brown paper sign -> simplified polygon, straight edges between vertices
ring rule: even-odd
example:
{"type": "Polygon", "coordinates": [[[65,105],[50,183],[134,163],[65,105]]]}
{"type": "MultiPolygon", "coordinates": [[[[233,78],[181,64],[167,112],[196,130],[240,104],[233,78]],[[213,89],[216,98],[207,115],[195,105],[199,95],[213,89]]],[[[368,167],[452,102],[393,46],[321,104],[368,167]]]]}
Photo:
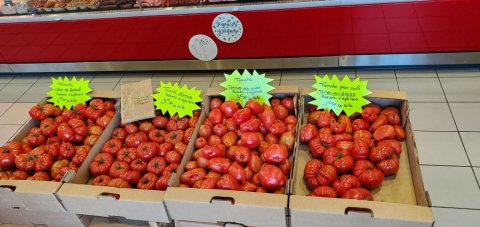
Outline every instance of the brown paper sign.
{"type": "Polygon", "coordinates": [[[138,82],[121,85],[121,118],[123,124],[129,123],[140,120],[151,118],[155,117],[154,102],[153,104],[151,79],[149,79],[138,82]]]}

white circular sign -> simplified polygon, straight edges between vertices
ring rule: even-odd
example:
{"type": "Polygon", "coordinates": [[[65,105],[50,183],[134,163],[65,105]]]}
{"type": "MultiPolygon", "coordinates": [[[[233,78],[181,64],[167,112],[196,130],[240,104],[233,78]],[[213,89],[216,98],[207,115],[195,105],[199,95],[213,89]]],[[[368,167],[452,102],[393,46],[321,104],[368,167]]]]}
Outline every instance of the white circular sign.
{"type": "Polygon", "coordinates": [[[192,37],[189,41],[189,49],[192,55],[196,58],[203,61],[209,61],[213,60],[217,56],[218,50],[217,46],[214,40],[211,38],[205,35],[201,34],[197,34],[192,37]]]}
{"type": "Polygon", "coordinates": [[[229,43],[233,43],[238,41],[241,37],[243,33],[243,26],[240,20],[235,16],[231,14],[224,13],[219,15],[213,20],[212,27],[213,32],[218,39],[224,42],[229,43]]]}

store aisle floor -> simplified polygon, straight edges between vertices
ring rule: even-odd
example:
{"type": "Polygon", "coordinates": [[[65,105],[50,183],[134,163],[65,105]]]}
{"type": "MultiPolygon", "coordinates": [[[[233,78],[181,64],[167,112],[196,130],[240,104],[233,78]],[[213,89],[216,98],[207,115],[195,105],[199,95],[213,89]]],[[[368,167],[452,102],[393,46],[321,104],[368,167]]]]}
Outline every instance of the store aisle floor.
{"type": "MultiPolygon", "coordinates": [[[[369,89],[396,90],[406,91],[409,98],[411,119],[416,139],[424,182],[431,198],[437,227],[456,226],[477,226],[480,221],[480,125],[480,71],[478,67],[467,69],[433,69],[411,70],[337,70],[267,71],[267,76],[274,78],[272,85],[296,85],[307,88],[313,84],[313,74],[335,74],[341,77],[348,74],[351,78],[358,76],[368,80],[369,89]]],[[[0,144],[6,143],[28,119],[28,109],[43,97],[49,89],[51,74],[0,75],[0,144]]],[[[209,87],[219,87],[219,83],[224,80],[223,74],[214,72],[202,73],[125,73],[67,74],[91,79],[91,88],[101,90],[118,90],[122,84],[148,78],[152,78],[154,90],[160,81],[170,81],[197,87],[205,92],[209,87]]]]}

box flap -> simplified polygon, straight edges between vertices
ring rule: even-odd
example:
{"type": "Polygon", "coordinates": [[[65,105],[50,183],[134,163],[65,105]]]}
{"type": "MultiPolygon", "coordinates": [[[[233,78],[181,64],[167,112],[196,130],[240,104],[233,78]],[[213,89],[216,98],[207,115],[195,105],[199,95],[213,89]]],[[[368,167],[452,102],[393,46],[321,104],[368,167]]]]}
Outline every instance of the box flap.
{"type": "Polygon", "coordinates": [[[54,194],[59,189],[62,184],[61,182],[45,181],[10,180],[0,180],[0,206],[6,208],[15,208],[31,210],[43,210],[61,212],[65,212],[65,210],[57,200],[54,194]]]}

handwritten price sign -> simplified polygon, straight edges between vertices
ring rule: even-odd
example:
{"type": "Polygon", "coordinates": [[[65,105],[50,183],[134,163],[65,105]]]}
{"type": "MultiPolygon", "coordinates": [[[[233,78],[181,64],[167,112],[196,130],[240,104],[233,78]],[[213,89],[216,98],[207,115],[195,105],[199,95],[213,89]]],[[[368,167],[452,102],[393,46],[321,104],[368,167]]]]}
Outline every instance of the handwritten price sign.
{"type": "Polygon", "coordinates": [[[48,101],[61,108],[65,108],[70,109],[75,105],[81,103],[85,103],[92,98],[86,94],[93,90],[89,87],[89,80],[85,80],[82,78],[78,81],[75,76],[71,80],[65,76],[62,80],[61,76],[57,79],[51,77],[52,83],[50,86],[51,90],[47,94],[52,97],[48,101]]]}
{"type": "Polygon", "coordinates": [[[236,69],[232,74],[225,74],[226,81],[219,85],[225,88],[225,90],[219,94],[222,94],[228,100],[234,101],[240,103],[240,105],[244,106],[248,100],[253,99],[260,103],[265,103],[269,105],[268,101],[272,96],[267,93],[275,88],[267,83],[273,81],[273,79],[267,78],[266,79],[265,74],[259,74],[254,70],[252,74],[245,69],[241,75],[236,69]]]}
{"type": "Polygon", "coordinates": [[[157,90],[157,94],[152,95],[155,100],[156,109],[161,110],[163,114],[169,113],[171,117],[178,112],[179,117],[189,116],[193,116],[193,111],[201,108],[196,103],[202,101],[202,98],[200,96],[201,90],[196,90],[195,87],[188,89],[188,85],[184,85],[180,88],[177,82],[173,84],[169,82],[168,84],[160,82],[160,86],[157,90]]]}

